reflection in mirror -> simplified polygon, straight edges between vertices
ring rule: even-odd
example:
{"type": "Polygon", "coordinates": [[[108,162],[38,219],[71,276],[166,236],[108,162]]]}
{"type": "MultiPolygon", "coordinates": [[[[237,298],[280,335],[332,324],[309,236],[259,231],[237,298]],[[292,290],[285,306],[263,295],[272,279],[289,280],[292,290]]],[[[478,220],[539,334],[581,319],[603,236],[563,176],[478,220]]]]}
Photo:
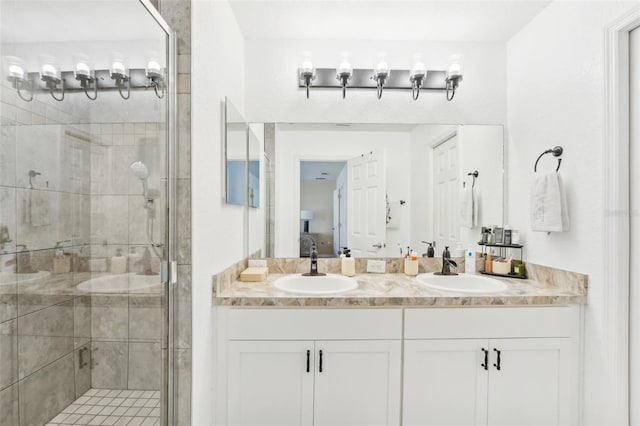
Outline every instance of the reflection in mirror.
{"type": "Polygon", "coordinates": [[[264,187],[273,187],[275,203],[265,204],[262,192],[259,210],[264,210],[265,224],[258,226],[249,222],[250,246],[267,248],[258,254],[265,257],[308,257],[310,245],[316,245],[321,256],[336,257],[341,247],[349,247],[355,257],[399,257],[408,246],[420,254],[427,252],[425,241],[435,241],[435,250],[437,257],[448,245],[453,255],[467,248],[477,249],[481,226],[503,225],[503,127],[494,125],[360,124],[264,124],[274,130],[265,134],[264,145],[267,152],[272,151],[270,169],[264,187]],[[479,176],[475,179],[469,174],[476,171],[479,176]]]}
{"type": "Polygon", "coordinates": [[[225,100],[225,129],[226,199],[227,204],[242,205],[247,205],[247,124],[238,110],[227,97],[225,100]]]}
{"type": "Polygon", "coordinates": [[[253,123],[249,125],[248,140],[248,203],[249,207],[256,208],[260,207],[260,162],[262,154],[264,150],[264,126],[257,123],[253,123]]]}
{"type": "Polygon", "coordinates": [[[247,219],[248,221],[248,227],[253,234],[260,235],[260,238],[249,237],[248,245],[249,255],[253,257],[266,255],[267,251],[266,243],[267,239],[263,237],[266,233],[266,225],[268,221],[268,209],[261,206],[269,206],[269,194],[268,189],[265,185],[265,179],[260,177],[269,174],[270,160],[268,155],[265,151],[264,141],[265,127],[263,123],[249,123],[249,130],[248,151],[249,167],[248,173],[249,180],[248,184],[249,194],[249,206],[247,219]]]}

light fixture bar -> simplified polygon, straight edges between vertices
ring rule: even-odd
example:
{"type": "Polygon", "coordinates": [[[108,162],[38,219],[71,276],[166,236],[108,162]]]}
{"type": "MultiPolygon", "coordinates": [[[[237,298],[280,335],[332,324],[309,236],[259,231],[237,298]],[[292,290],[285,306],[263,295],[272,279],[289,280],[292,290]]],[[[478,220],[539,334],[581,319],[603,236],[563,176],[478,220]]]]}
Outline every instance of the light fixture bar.
{"type": "MultiPolygon", "coordinates": [[[[127,75],[131,83],[131,89],[149,89],[153,90],[153,85],[151,84],[145,68],[129,69],[127,75]]],[[[94,84],[97,81],[99,91],[119,90],[115,81],[111,79],[110,70],[96,70],[92,77],[96,80],[90,84],[94,84]]],[[[65,92],[85,91],[80,82],[76,79],[74,71],[61,71],[61,79],[64,83],[65,92]]],[[[39,72],[28,72],[25,76],[29,83],[33,85],[33,92],[50,92],[44,81],[41,80],[39,72]]]]}
{"type": "MultiPolygon", "coordinates": [[[[371,78],[373,71],[372,69],[353,69],[352,76],[347,86],[348,89],[356,88],[363,89],[377,89],[377,82],[371,78]]],[[[412,90],[412,85],[409,79],[410,74],[410,70],[399,70],[393,69],[384,85],[384,90],[412,90]]],[[[317,88],[341,88],[340,82],[336,78],[336,68],[316,68],[316,77],[312,84],[312,89],[317,88]]],[[[420,89],[421,91],[438,90],[446,90],[446,71],[434,70],[427,70],[426,76],[420,89]]],[[[305,82],[302,79],[298,78],[299,88],[306,88],[305,82]]]]}

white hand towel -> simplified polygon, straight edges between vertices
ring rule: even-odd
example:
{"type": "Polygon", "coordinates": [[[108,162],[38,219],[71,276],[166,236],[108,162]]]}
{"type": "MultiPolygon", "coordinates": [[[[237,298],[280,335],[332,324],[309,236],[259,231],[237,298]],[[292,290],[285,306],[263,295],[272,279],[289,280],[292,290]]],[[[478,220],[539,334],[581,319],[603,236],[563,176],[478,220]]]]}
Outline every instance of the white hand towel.
{"type": "Polygon", "coordinates": [[[472,222],[473,227],[474,227],[478,226],[480,222],[479,217],[479,192],[477,188],[472,187],[471,190],[472,194],[473,208],[473,224],[472,222]]]}
{"type": "Polygon", "coordinates": [[[533,231],[546,232],[564,232],[569,230],[569,218],[566,198],[562,183],[562,179],[557,172],[544,173],[536,174],[531,189],[530,199],[531,217],[531,226],[533,231]]]}
{"type": "Polygon", "coordinates": [[[30,190],[28,194],[28,202],[29,224],[33,227],[47,226],[51,224],[51,200],[50,198],[52,194],[46,191],[36,190],[30,190]]]}
{"type": "Polygon", "coordinates": [[[471,229],[474,225],[474,204],[473,189],[469,188],[463,187],[460,194],[460,199],[459,203],[460,207],[460,226],[471,229]]]}

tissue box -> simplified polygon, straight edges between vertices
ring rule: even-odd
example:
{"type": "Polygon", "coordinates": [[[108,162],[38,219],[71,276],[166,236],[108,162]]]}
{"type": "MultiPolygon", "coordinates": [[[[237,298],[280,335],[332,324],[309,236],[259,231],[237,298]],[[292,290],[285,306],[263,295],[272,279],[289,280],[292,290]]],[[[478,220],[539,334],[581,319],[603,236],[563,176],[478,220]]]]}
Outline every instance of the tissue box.
{"type": "Polygon", "coordinates": [[[492,269],[494,274],[501,274],[506,275],[510,273],[511,271],[511,266],[510,262],[503,262],[493,261],[492,264],[492,269]]]}
{"type": "Polygon", "coordinates": [[[242,271],[240,275],[240,281],[257,282],[264,281],[267,279],[268,271],[268,267],[250,267],[242,271]]]}

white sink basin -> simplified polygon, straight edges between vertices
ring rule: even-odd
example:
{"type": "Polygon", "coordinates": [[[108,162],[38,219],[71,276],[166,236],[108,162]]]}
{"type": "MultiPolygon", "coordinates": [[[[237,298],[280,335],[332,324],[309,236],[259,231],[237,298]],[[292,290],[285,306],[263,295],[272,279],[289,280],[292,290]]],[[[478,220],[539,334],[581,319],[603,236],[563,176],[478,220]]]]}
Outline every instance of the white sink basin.
{"type": "Polygon", "coordinates": [[[357,288],[357,281],[351,278],[336,274],[329,274],[322,276],[304,276],[300,273],[295,275],[288,275],[277,279],[272,285],[280,290],[293,293],[320,295],[333,294],[341,293],[353,290],[357,288]]]}
{"type": "Polygon", "coordinates": [[[416,277],[419,283],[431,288],[441,290],[468,293],[496,293],[501,292],[507,289],[506,284],[498,280],[491,278],[477,275],[465,274],[442,276],[444,275],[434,275],[432,272],[427,274],[421,274],[416,277]]]}
{"type": "Polygon", "coordinates": [[[122,293],[135,292],[150,291],[161,284],[159,275],[139,275],[135,273],[127,273],[123,274],[115,274],[98,277],[82,282],[77,285],[77,289],[89,293],[122,293]]]}
{"type": "Polygon", "coordinates": [[[26,284],[33,283],[47,278],[52,274],[47,271],[38,271],[31,273],[20,273],[4,272],[0,272],[0,286],[5,285],[26,284]]]}

